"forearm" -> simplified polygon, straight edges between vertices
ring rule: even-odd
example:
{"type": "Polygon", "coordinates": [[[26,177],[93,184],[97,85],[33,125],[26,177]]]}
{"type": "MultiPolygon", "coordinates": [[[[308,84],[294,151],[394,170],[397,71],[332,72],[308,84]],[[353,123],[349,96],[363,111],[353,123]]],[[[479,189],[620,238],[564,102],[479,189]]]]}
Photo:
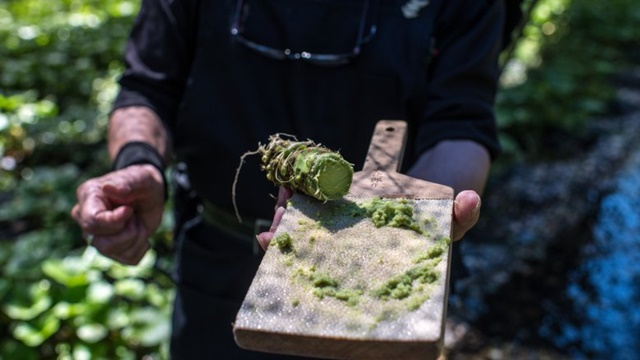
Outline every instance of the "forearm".
{"type": "Polygon", "coordinates": [[[135,141],[142,141],[147,143],[154,147],[163,157],[166,164],[171,156],[171,148],[168,134],[160,118],[150,108],[139,106],[116,109],[110,117],[108,137],[108,149],[112,161],[122,146],[128,142],[135,141]]]}
{"type": "Polygon", "coordinates": [[[408,175],[425,180],[450,186],[454,189],[456,193],[465,190],[473,190],[480,194],[483,192],[489,172],[491,163],[490,157],[488,151],[481,145],[473,141],[467,140],[450,140],[440,142],[432,148],[421,155],[409,171],[408,175]]]}

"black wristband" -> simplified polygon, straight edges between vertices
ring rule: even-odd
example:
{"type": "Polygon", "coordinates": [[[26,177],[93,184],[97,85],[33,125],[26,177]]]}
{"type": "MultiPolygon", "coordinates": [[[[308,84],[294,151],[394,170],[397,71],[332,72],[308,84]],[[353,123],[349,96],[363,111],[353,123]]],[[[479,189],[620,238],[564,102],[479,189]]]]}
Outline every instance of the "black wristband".
{"type": "Polygon", "coordinates": [[[121,147],[113,163],[112,170],[118,170],[133,165],[150,164],[159,170],[162,177],[164,188],[164,196],[165,200],[168,199],[168,186],[165,174],[165,168],[163,159],[156,149],[146,142],[136,141],[126,143],[123,147],[121,147]]]}

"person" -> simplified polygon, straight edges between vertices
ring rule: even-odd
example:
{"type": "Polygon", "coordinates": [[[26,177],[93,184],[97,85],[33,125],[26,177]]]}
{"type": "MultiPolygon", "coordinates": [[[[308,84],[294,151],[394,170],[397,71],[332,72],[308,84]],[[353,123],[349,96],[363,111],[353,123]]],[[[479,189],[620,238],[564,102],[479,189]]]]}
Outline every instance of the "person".
{"type": "Polygon", "coordinates": [[[119,81],[120,89],[111,113],[108,134],[108,151],[114,162],[112,172],[86,181],[77,188],[77,203],[70,213],[100,253],[124,264],[136,264],[150,247],[149,238],[160,225],[167,194],[173,195],[176,294],[173,313],[170,352],[173,359],[267,358],[271,355],[239,349],[234,342],[231,325],[264,252],[256,244],[266,247],[284,210],[282,205],[291,191],[269,183],[259,169],[259,157],[248,157],[237,182],[236,200],[244,221],[239,224],[234,214],[231,188],[242,153],[253,150],[274,133],[294,134],[298,139],[311,139],[341,153],[357,169],[361,169],[376,121],[383,119],[406,119],[410,134],[402,171],[413,177],[448,185],[456,190],[453,227],[453,240],[458,240],[478,221],[482,194],[492,160],[500,153],[493,108],[499,73],[498,62],[504,30],[504,2],[496,0],[143,0],[125,51],[126,68],[119,81]],[[172,164],[172,177],[167,181],[164,169],[172,164]]]}

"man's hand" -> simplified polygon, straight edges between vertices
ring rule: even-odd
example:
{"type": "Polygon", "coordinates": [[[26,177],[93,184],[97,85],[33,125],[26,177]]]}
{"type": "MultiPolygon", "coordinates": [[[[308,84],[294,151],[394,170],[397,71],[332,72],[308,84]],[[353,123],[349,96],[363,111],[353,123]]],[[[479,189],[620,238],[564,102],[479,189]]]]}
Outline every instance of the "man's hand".
{"type": "Polygon", "coordinates": [[[407,174],[416,178],[450,186],[457,193],[454,202],[452,229],[452,240],[459,240],[479,221],[481,202],[480,195],[483,190],[488,176],[491,163],[489,152],[481,145],[471,140],[448,140],[439,142],[436,146],[422,154],[410,169],[407,174]]]}
{"type": "Polygon", "coordinates": [[[154,233],[161,223],[164,204],[164,186],[162,177],[158,169],[150,165],[133,165],[120,170],[109,173],[101,177],[90,179],[80,185],[76,192],[78,203],[72,208],[71,215],[80,226],[86,238],[91,240],[91,244],[98,249],[100,253],[123,264],[134,265],[138,263],[150,247],[148,239],[154,233]]]}

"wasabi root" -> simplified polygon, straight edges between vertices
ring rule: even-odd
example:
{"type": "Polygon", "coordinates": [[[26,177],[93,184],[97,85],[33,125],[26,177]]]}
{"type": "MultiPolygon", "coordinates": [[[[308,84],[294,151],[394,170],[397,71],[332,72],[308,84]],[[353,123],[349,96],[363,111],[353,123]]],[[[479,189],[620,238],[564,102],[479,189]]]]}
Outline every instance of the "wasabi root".
{"type": "MultiPolygon", "coordinates": [[[[340,154],[310,140],[304,141],[297,141],[292,135],[276,134],[269,137],[269,143],[259,146],[258,150],[244,154],[241,159],[248,155],[261,155],[261,168],[266,174],[266,178],[277,186],[284,186],[305,194],[322,201],[335,200],[339,199],[348,193],[353,177],[353,165],[345,160],[340,154]]],[[[233,194],[235,205],[235,180],[233,194]]],[[[236,181],[240,169],[239,167],[236,177],[236,181]]]]}
{"type": "Polygon", "coordinates": [[[321,145],[314,144],[311,140],[302,142],[293,140],[282,139],[279,134],[270,137],[269,144],[260,147],[262,169],[266,174],[266,178],[278,186],[285,186],[306,194],[322,201],[339,199],[346,195],[352,182],[353,172],[353,166],[345,160],[340,154],[321,145]]]}

